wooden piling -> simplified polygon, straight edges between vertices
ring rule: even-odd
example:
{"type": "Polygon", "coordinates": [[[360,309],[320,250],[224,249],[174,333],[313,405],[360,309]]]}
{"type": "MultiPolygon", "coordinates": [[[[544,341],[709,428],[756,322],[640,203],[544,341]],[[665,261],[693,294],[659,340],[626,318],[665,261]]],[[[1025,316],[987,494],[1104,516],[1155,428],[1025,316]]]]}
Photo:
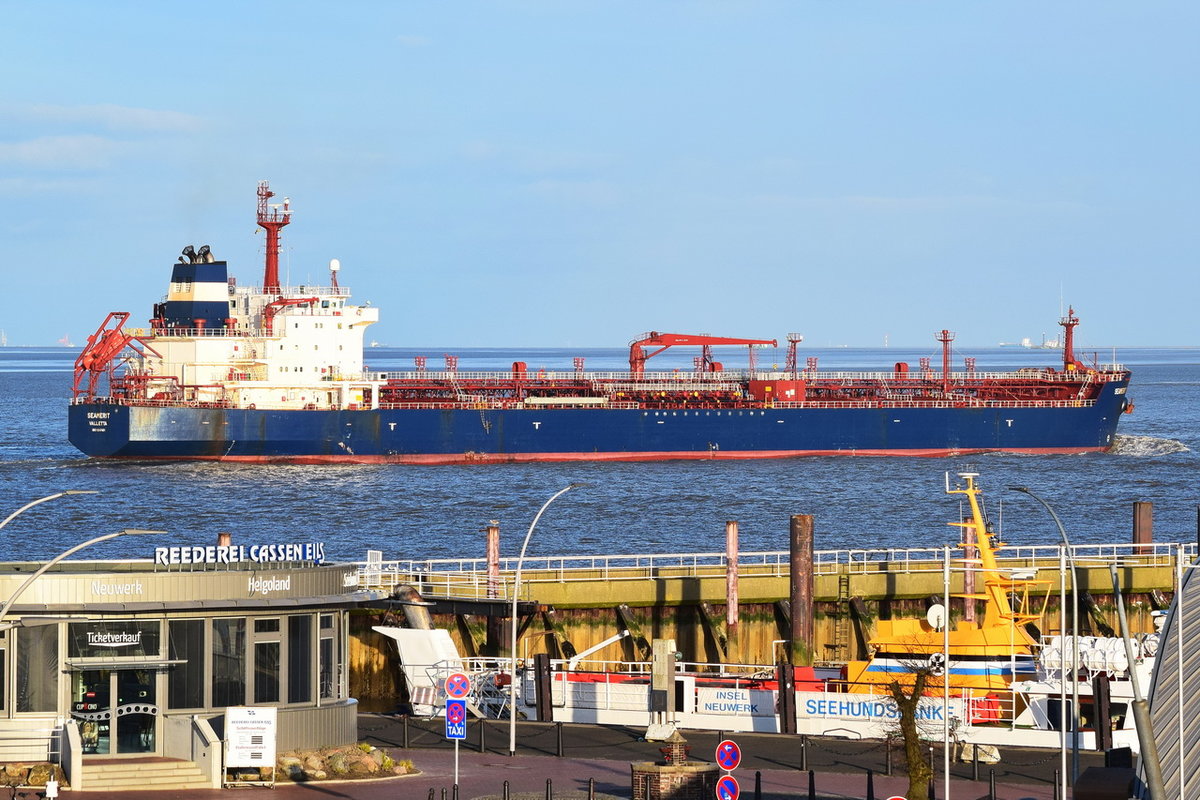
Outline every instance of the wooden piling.
{"type": "Polygon", "coordinates": [[[814,536],[813,517],[809,515],[792,515],[790,527],[790,598],[791,620],[791,663],[795,666],[811,666],[813,662],[814,604],[814,577],[813,570],[814,548],[814,536]]]}

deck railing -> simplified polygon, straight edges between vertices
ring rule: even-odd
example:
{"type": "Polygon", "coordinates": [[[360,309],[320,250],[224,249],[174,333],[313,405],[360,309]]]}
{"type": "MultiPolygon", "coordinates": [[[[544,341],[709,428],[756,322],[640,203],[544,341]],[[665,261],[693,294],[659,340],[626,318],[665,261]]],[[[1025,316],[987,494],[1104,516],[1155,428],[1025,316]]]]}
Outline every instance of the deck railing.
{"type": "MultiPolygon", "coordinates": [[[[725,574],[725,553],[676,553],[670,554],[551,556],[527,557],[521,564],[522,597],[532,596],[524,587],[542,583],[695,578],[725,574]]],[[[489,579],[486,559],[448,559],[376,561],[358,563],[360,588],[390,588],[405,584],[415,585],[425,596],[442,597],[511,599],[511,584],[518,560],[505,557],[499,561],[500,578],[489,579]]],[[[888,548],[814,551],[813,575],[833,575],[848,571],[853,574],[942,572],[944,548],[888,548]]],[[[1065,560],[1082,568],[1117,566],[1170,567],[1179,559],[1190,565],[1197,557],[1196,543],[1073,544],[1065,560]]],[[[999,568],[1006,572],[1034,568],[1058,568],[1062,546],[1017,546],[1006,546],[996,555],[999,568]]],[[[738,571],[741,577],[788,577],[791,564],[788,551],[739,552],[738,571]]],[[[962,571],[962,551],[955,547],[951,552],[952,570],[962,571]]]]}

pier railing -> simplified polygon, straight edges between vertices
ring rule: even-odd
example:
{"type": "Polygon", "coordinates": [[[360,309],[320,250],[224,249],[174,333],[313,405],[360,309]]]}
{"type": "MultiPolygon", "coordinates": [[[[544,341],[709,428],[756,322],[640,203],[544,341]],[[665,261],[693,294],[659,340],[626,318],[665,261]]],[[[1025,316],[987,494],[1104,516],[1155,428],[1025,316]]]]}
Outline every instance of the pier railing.
{"type": "MultiPolygon", "coordinates": [[[[536,585],[548,583],[634,581],[724,576],[728,564],[725,553],[691,553],[557,556],[526,557],[521,564],[521,598],[531,599],[537,596],[536,585]]],[[[499,575],[489,576],[487,559],[373,560],[358,563],[359,587],[369,589],[386,589],[410,584],[427,597],[443,597],[512,600],[512,584],[517,565],[516,558],[503,558],[498,561],[499,575]]],[[[1171,567],[1179,560],[1190,565],[1197,557],[1196,543],[1074,544],[1065,554],[1062,546],[1005,545],[996,556],[999,570],[1007,572],[1030,569],[1054,570],[1063,562],[1085,568],[1114,566],[1171,567]]],[[[849,549],[817,551],[813,554],[813,575],[942,572],[944,549],[936,548],[849,549]]],[[[788,577],[791,555],[786,551],[740,552],[736,568],[741,577],[788,577]]],[[[951,549],[951,569],[957,573],[965,569],[962,548],[951,549]]]]}

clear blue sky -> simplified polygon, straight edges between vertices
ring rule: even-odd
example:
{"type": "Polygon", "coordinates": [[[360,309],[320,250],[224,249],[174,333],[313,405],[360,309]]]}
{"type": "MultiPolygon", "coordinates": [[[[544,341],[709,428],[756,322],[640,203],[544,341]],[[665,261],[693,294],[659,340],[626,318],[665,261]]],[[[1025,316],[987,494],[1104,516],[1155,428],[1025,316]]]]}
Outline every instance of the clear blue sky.
{"type": "Polygon", "coordinates": [[[968,348],[1055,332],[1062,297],[1082,316],[1083,345],[1197,345],[1200,104],[1200,5],[1194,2],[440,2],[0,2],[3,89],[0,95],[0,324],[12,344],[51,344],[66,334],[79,345],[111,309],[144,321],[166,290],[170,267],[183,245],[208,243],[244,284],[260,281],[263,237],[254,235],[255,185],[262,178],[293,201],[295,220],[283,235],[292,283],[324,282],[329,258],[342,260],[341,282],[383,310],[373,337],[390,345],[620,346],[647,330],[773,338],[798,330],[812,345],[931,345],[933,331],[949,327],[968,348]]]}

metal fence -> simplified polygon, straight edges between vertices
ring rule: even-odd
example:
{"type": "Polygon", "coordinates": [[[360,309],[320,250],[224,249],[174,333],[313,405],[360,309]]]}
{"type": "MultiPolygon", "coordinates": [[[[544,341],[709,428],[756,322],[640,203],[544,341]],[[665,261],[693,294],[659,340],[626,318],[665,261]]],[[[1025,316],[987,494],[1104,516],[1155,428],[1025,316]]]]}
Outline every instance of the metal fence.
{"type": "MultiPolygon", "coordinates": [[[[511,600],[512,579],[520,566],[523,597],[526,584],[712,577],[725,575],[727,561],[725,553],[670,553],[579,556],[545,556],[499,559],[497,576],[489,577],[487,559],[383,560],[377,557],[358,563],[359,588],[384,589],[409,584],[426,596],[511,600]]],[[[996,558],[1001,571],[1056,568],[1065,553],[1065,562],[1084,568],[1115,566],[1172,567],[1179,558],[1188,564],[1196,559],[1196,543],[1078,544],[1067,549],[1060,546],[1005,546],[996,558]]],[[[855,549],[816,551],[813,557],[813,575],[942,572],[945,548],[922,548],[855,549]]],[[[789,551],[740,552],[736,564],[741,577],[788,577],[790,566],[789,551]]],[[[951,551],[951,569],[957,572],[963,569],[962,553],[956,548],[951,551]]]]}

